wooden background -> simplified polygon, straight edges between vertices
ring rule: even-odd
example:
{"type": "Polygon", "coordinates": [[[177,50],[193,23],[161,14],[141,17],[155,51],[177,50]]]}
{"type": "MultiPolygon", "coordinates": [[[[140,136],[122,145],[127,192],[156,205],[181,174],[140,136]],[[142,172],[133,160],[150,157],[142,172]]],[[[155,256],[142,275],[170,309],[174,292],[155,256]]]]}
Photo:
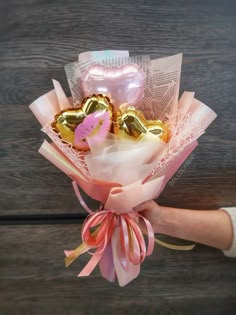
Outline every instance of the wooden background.
{"type": "MultiPolygon", "coordinates": [[[[63,249],[75,247],[79,242],[81,224],[84,212],[74,196],[70,180],[37,152],[44,138],[38,123],[27,106],[35,99],[52,88],[51,78],[59,79],[69,96],[69,92],[63,68],[64,64],[76,60],[78,53],[88,50],[111,49],[129,49],[131,54],[153,54],[157,56],[166,56],[180,52],[184,54],[181,84],[181,90],[196,91],[196,97],[208,105],[218,113],[218,118],[201,138],[198,146],[191,158],[191,164],[182,168],[173,187],[168,185],[159,199],[159,204],[198,209],[212,209],[236,204],[236,9],[235,0],[190,0],[186,1],[128,0],[113,1],[79,0],[58,1],[42,0],[0,0],[0,159],[0,241],[0,315],[18,314],[166,314],[236,314],[236,260],[225,258],[220,251],[199,245],[192,252],[174,252],[157,247],[153,255],[144,262],[140,277],[124,288],[119,288],[117,284],[110,284],[100,277],[97,269],[90,278],[80,279],[75,276],[88,259],[87,255],[66,270],[63,264],[63,249]]],[[[87,199],[91,207],[96,205],[87,199]]]]}

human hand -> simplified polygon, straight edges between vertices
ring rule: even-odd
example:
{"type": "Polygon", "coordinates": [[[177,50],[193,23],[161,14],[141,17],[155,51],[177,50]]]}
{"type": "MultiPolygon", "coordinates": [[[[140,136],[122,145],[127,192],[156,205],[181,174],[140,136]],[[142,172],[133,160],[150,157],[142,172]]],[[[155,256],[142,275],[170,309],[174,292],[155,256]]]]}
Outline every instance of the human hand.
{"type": "Polygon", "coordinates": [[[154,233],[159,233],[171,236],[204,244],[210,246],[225,250],[229,249],[233,241],[233,229],[231,220],[228,214],[223,210],[197,210],[183,209],[159,206],[155,201],[151,200],[143,203],[133,208],[150,222],[153,228],[154,233]]]}
{"type": "Polygon", "coordinates": [[[155,233],[161,233],[161,224],[159,224],[161,220],[161,215],[162,213],[161,208],[155,201],[151,200],[150,200],[142,203],[135,207],[134,206],[134,211],[138,212],[148,220],[151,224],[155,233]]]}

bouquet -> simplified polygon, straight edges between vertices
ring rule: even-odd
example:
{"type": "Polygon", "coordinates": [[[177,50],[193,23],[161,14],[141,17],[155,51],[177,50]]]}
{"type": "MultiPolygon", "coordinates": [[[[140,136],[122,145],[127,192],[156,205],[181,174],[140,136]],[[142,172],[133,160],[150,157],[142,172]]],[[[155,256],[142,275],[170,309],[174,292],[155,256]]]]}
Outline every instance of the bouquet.
{"type": "Polygon", "coordinates": [[[130,57],[128,51],[100,51],[81,53],[77,62],[66,65],[65,69],[72,96],[67,97],[58,81],[53,80],[54,89],[31,103],[30,108],[42,126],[42,131],[48,135],[52,143],[45,141],[38,151],[71,178],[76,195],[88,214],[81,231],[82,243],[76,249],[65,251],[65,263],[67,267],[78,257],[87,251],[92,258],[77,276],[88,276],[99,265],[102,276],[112,283],[117,278],[120,286],[124,286],[139,275],[141,264],[147,255],[151,255],[154,247],[154,234],[150,221],[132,209],[144,201],[157,198],[169,180],[197,145],[197,140],[216,117],[215,113],[208,107],[196,99],[193,92],[184,92],[178,101],[182,56],[181,54],[154,60],[149,56],[130,57]],[[100,202],[100,208],[92,212],[83,200],[78,186],[92,198],[100,202]]]}

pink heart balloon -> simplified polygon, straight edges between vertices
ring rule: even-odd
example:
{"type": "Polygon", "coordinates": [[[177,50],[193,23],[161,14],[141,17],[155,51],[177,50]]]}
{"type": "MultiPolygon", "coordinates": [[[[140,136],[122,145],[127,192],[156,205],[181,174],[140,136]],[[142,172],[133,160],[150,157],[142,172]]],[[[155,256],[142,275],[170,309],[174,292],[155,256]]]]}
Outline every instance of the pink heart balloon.
{"type": "Polygon", "coordinates": [[[124,103],[128,103],[134,106],[142,99],[144,92],[145,75],[142,69],[138,65],[134,64],[129,64],[118,68],[107,67],[100,65],[96,65],[90,67],[84,71],[81,77],[81,84],[83,92],[85,97],[91,96],[93,94],[104,94],[108,96],[113,104],[117,108],[124,103]]]}

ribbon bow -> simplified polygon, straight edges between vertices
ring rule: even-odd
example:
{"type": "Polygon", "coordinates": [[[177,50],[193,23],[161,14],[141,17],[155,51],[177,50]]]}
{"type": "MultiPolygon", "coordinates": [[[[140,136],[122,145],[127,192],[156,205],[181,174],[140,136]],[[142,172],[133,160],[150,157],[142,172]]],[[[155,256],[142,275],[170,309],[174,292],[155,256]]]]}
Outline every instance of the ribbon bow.
{"type": "Polygon", "coordinates": [[[90,213],[83,223],[82,230],[82,243],[75,249],[70,251],[66,250],[65,253],[66,256],[65,261],[66,268],[82,254],[87,252],[93,256],[78,275],[78,277],[85,276],[89,276],[98,263],[102,274],[106,279],[112,282],[117,276],[120,286],[123,286],[138,276],[140,269],[140,264],[144,261],[145,257],[151,255],[154,247],[154,242],[164,247],[177,250],[191,250],[195,245],[180,246],[169,244],[159,240],[154,237],[153,229],[149,221],[140,214],[136,212],[132,211],[125,213],[118,213],[109,209],[102,208],[94,212],[89,209],[83,200],[75,181],[74,180],[73,185],[76,194],[82,206],[90,213]],[[144,238],[144,233],[147,237],[147,245],[144,238]]]}
{"type": "MultiPolygon", "coordinates": [[[[127,273],[129,271],[132,265],[140,265],[144,260],[146,256],[151,255],[154,247],[154,234],[150,222],[141,215],[137,213],[133,212],[122,214],[115,213],[114,211],[108,210],[98,210],[98,211],[90,214],[86,219],[82,227],[82,243],[75,250],[69,251],[65,251],[66,256],[65,260],[66,268],[77,258],[82,254],[86,252],[90,253],[92,257],[84,268],[79,274],[78,276],[89,276],[101,259],[103,255],[110,246],[112,241],[114,245],[114,238],[120,240],[120,247],[117,252],[120,264],[127,273]],[[147,234],[148,242],[147,247],[146,245],[140,224],[140,220],[142,222],[147,234]]],[[[114,262],[110,261],[109,263],[113,264],[114,262]]]]}

